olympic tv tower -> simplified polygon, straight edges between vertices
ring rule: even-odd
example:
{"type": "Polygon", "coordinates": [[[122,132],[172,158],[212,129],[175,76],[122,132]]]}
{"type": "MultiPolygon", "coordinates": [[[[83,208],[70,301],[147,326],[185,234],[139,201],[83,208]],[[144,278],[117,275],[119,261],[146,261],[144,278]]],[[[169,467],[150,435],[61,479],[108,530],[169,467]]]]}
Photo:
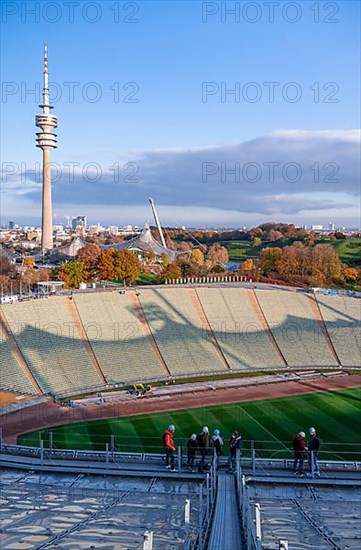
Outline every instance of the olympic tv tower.
{"type": "Polygon", "coordinates": [[[44,44],[44,53],[43,104],[38,106],[42,109],[42,113],[36,116],[36,126],[42,130],[36,134],[37,147],[41,148],[43,152],[43,178],[42,201],[42,233],[41,246],[43,251],[47,249],[53,248],[52,221],[51,173],[50,152],[57,147],[57,135],[53,133],[53,129],[57,127],[57,116],[51,115],[50,111],[54,107],[50,106],[48,76],[48,61],[47,44],[44,44]]]}

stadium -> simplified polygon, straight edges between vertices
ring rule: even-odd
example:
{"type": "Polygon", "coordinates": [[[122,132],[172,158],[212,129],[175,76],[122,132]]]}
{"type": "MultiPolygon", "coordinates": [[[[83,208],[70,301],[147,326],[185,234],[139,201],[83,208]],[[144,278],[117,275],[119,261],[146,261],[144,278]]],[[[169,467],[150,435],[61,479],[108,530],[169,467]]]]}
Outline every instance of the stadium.
{"type": "Polygon", "coordinates": [[[117,548],[126,549],[207,548],[221,550],[240,548],[360,548],[360,449],[359,426],[360,400],[360,298],[344,293],[336,295],[261,284],[208,282],[122,289],[83,290],[1,306],[2,488],[3,525],[0,537],[2,548],[117,548]],[[290,442],[295,432],[316,425],[322,437],[320,477],[294,478],[292,471],[293,456],[290,442]],[[203,425],[220,429],[226,443],[218,471],[210,455],[207,471],[190,471],[186,463],[186,441],[192,432],[200,432],[203,425]],[[161,434],[170,422],[176,426],[176,473],[165,469],[161,434]],[[227,472],[227,444],[231,431],[238,428],[245,443],[234,475],[227,472]]]}

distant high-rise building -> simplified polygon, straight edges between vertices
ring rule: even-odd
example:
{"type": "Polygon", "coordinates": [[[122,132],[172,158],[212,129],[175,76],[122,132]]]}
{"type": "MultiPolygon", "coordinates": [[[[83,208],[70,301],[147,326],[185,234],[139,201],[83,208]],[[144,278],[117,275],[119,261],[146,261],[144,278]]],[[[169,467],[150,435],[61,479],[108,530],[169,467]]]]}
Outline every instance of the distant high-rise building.
{"type": "Polygon", "coordinates": [[[74,230],[78,227],[80,226],[86,228],[87,226],[87,220],[86,216],[78,216],[72,218],[72,229],[74,230]]]}
{"type": "Polygon", "coordinates": [[[42,231],[41,244],[42,250],[53,248],[52,219],[51,177],[51,165],[50,152],[57,147],[57,135],[52,132],[57,126],[57,117],[49,113],[53,107],[50,105],[48,75],[48,62],[47,43],[44,47],[43,95],[43,103],[38,106],[42,109],[42,113],[36,116],[36,126],[42,130],[36,134],[37,147],[41,148],[43,152],[43,179],[42,202],[42,231]]]}
{"type": "Polygon", "coordinates": [[[10,230],[15,228],[15,222],[13,221],[9,221],[8,227],[10,230]]]}
{"type": "Polygon", "coordinates": [[[331,222],[330,220],[329,225],[329,229],[330,231],[334,231],[335,230],[335,226],[334,222],[331,222]]]}

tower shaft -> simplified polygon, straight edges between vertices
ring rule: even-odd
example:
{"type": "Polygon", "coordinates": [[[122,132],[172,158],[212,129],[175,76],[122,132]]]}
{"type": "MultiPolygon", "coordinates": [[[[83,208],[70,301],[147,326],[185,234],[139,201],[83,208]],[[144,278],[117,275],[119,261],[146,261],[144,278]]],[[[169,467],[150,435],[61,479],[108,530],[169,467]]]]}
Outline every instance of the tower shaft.
{"type": "Polygon", "coordinates": [[[43,152],[43,177],[42,200],[42,236],[41,243],[42,251],[53,248],[52,219],[52,202],[51,179],[51,150],[57,148],[57,135],[52,132],[57,126],[57,117],[51,114],[51,109],[53,108],[50,104],[48,78],[48,63],[47,44],[44,45],[43,98],[43,104],[38,106],[42,109],[42,113],[36,116],[36,126],[42,130],[36,134],[37,147],[41,148],[43,152]]]}
{"type": "Polygon", "coordinates": [[[52,199],[51,178],[50,149],[44,147],[43,152],[43,176],[42,199],[42,236],[41,245],[43,250],[53,248],[52,216],[52,199]]]}

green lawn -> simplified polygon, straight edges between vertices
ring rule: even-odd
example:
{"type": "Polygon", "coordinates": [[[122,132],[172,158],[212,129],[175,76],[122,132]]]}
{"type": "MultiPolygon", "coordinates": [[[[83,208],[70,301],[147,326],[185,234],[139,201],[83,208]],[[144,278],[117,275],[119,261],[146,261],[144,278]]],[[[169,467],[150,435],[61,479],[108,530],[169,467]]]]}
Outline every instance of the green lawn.
{"type": "Polygon", "coordinates": [[[143,284],[141,285],[150,284],[156,284],[158,281],[157,275],[153,273],[141,273],[138,277],[136,281],[137,284],[143,284]]]}
{"type": "Polygon", "coordinates": [[[243,261],[250,257],[255,258],[253,257],[258,257],[260,252],[258,247],[252,247],[252,244],[248,241],[228,241],[224,243],[227,248],[229,255],[229,260],[234,261],[243,261]]]}
{"type": "Polygon", "coordinates": [[[361,267],[361,238],[347,238],[349,239],[335,241],[331,243],[337,252],[342,262],[354,267],[361,267]]]}
{"type": "Polygon", "coordinates": [[[160,451],[162,447],[161,436],[164,429],[170,423],[175,424],[177,444],[183,444],[193,431],[198,433],[204,425],[208,425],[212,433],[215,428],[219,428],[226,441],[233,429],[239,429],[245,441],[245,456],[250,448],[249,440],[255,439],[259,456],[288,457],[291,437],[300,430],[307,431],[310,426],[316,426],[323,441],[322,450],[331,452],[334,459],[356,459],[354,453],[359,453],[357,459],[361,460],[361,437],[360,433],[361,421],[361,388],[357,388],[338,392],[323,392],[291,397],[198,408],[122,418],[88,422],[62,426],[41,432],[33,432],[19,437],[20,444],[37,445],[41,436],[47,443],[49,431],[53,431],[55,447],[60,448],[95,449],[104,450],[106,443],[110,441],[110,435],[114,433],[117,450],[124,451],[160,451]]]}

